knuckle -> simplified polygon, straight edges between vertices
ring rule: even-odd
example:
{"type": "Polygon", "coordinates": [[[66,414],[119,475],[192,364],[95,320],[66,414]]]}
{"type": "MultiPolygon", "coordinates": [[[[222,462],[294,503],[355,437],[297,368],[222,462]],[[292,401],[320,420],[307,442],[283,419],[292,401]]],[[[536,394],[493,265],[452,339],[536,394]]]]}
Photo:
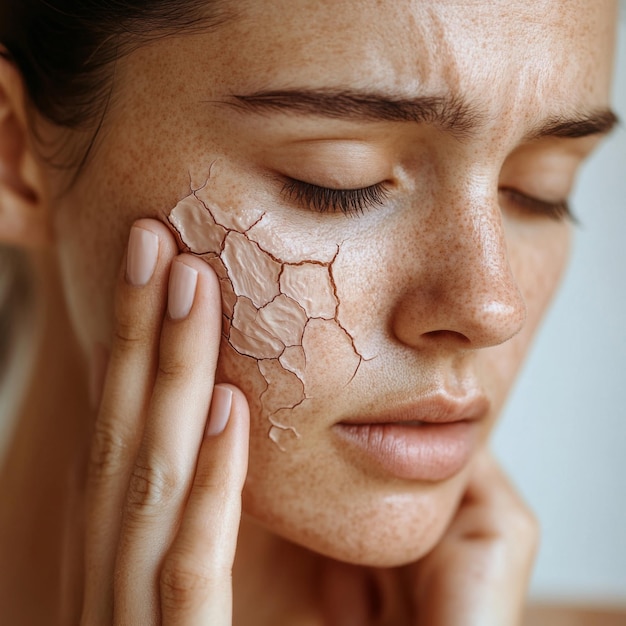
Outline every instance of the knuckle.
{"type": "Polygon", "coordinates": [[[537,517],[531,509],[524,505],[519,509],[514,517],[509,523],[509,529],[518,546],[527,548],[533,550],[539,546],[541,531],[540,523],[537,517]]]}
{"type": "Polygon", "coordinates": [[[130,350],[145,343],[147,334],[145,326],[143,323],[136,320],[118,318],[115,326],[113,339],[118,348],[124,350],[130,350]]]}
{"type": "Polygon", "coordinates": [[[228,497],[232,490],[232,478],[228,469],[220,465],[213,464],[209,466],[199,467],[196,471],[194,478],[194,487],[198,489],[203,493],[210,493],[221,502],[228,497]]]}
{"type": "Polygon", "coordinates": [[[158,371],[158,377],[167,382],[172,382],[188,380],[192,374],[194,370],[189,361],[174,355],[162,353],[159,360],[158,371]]]}
{"type": "Polygon", "coordinates": [[[123,436],[118,433],[109,422],[102,420],[98,420],[96,424],[95,431],[91,445],[90,453],[89,474],[91,481],[97,483],[116,475],[123,469],[128,446],[123,436]]]}
{"type": "Polygon", "coordinates": [[[161,512],[163,506],[172,501],[178,492],[180,483],[174,471],[168,468],[136,462],[129,480],[127,499],[127,507],[130,514],[135,514],[140,516],[153,514],[161,512]]]}
{"type": "Polygon", "coordinates": [[[165,609],[176,610],[182,610],[189,609],[201,602],[210,592],[232,576],[230,569],[222,572],[203,563],[198,560],[187,557],[169,557],[165,562],[161,572],[160,581],[161,600],[165,609]]]}

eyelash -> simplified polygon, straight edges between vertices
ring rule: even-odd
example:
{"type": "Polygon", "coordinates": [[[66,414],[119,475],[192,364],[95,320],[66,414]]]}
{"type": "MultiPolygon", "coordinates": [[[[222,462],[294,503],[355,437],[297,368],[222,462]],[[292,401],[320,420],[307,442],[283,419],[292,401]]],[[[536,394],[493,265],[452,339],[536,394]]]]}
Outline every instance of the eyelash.
{"type": "MultiPolygon", "coordinates": [[[[336,189],[323,187],[295,179],[290,178],[283,185],[282,191],[289,199],[310,210],[322,213],[329,212],[341,212],[347,215],[357,215],[362,214],[368,209],[384,205],[390,192],[383,182],[368,187],[352,189],[336,189]]],[[[499,191],[504,194],[520,208],[535,215],[548,217],[557,221],[568,220],[578,223],[567,201],[553,203],[532,197],[510,188],[503,188],[499,191]]]]}
{"type": "Polygon", "coordinates": [[[523,210],[527,211],[532,214],[547,217],[557,221],[568,220],[574,223],[578,222],[574,215],[568,202],[564,201],[552,203],[522,193],[510,188],[503,188],[499,191],[504,194],[523,210]]]}
{"type": "Polygon", "coordinates": [[[282,192],[291,200],[308,209],[323,213],[328,212],[341,212],[347,215],[364,213],[368,209],[384,205],[389,192],[384,183],[379,183],[368,187],[352,189],[335,189],[323,187],[294,179],[289,179],[283,185],[282,192]]]}

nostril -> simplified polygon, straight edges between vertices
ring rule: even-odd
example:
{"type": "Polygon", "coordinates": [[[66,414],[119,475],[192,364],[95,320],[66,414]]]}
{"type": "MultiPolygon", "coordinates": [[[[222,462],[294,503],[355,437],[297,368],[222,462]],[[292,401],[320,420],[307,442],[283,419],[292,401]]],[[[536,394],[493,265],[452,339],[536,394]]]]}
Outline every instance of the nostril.
{"type": "Polygon", "coordinates": [[[463,333],[452,330],[434,330],[426,332],[423,336],[426,338],[430,338],[435,341],[454,341],[458,344],[465,344],[469,347],[472,343],[470,339],[465,335],[463,333]]]}
{"type": "Polygon", "coordinates": [[[518,289],[509,288],[504,294],[502,290],[473,289],[465,283],[464,288],[450,289],[446,292],[422,291],[405,296],[395,311],[393,321],[393,333],[401,342],[415,347],[444,348],[467,350],[473,350],[502,344],[518,334],[525,325],[526,315],[526,303],[518,289]]]}

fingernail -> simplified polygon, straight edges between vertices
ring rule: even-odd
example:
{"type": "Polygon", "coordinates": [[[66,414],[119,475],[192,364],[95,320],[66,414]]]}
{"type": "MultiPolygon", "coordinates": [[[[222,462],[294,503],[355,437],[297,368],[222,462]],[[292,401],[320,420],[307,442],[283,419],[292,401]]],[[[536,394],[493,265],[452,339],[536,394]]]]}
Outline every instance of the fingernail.
{"type": "Polygon", "coordinates": [[[145,229],[137,227],[133,227],[130,233],[127,257],[127,279],[129,283],[137,287],[144,286],[149,282],[155,270],[158,257],[159,245],[158,237],[153,233],[145,229]]]}
{"type": "Polygon", "coordinates": [[[181,261],[175,261],[172,265],[170,273],[169,286],[168,311],[170,318],[174,320],[184,320],[189,314],[194,302],[198,277],[198,272],[181,261]]]}
{"type": "Polygon", "coordinates": [[[222,433],[225,429],[228,423],[232,406],[233,394],[232,390],[227,387],[219,385],[214,387],[209,417],[209,421],[207,425],[206,432],[206,436],[216,436],[222,433]]]}

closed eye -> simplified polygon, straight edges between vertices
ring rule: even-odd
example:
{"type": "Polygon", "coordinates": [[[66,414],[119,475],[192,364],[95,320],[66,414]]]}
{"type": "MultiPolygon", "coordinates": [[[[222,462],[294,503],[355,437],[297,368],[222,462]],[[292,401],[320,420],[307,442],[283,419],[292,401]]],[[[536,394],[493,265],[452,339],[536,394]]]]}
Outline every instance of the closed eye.
{"type": "Polygon", "coordinates": [[[523,193],[515,189],[505,187],[500,189],[500,193],[504,195],[506,200],[522,211],[531,215],[544,216],[558,221],[563,220],[568,220],[574,223],[578,223],[567,200],[556,202],[546,201],[523,193]]]}
{"type": "Polygon", "coordinates": [[[364,188],[343,189],[329,188],[290,178],[284,184],[281,192],[294,202],[307,209],[319,212],[339,212],[356,215],[364,213],[368,209],[384,205],[389,192],[384,183],[378,183],[364,188]]]}

